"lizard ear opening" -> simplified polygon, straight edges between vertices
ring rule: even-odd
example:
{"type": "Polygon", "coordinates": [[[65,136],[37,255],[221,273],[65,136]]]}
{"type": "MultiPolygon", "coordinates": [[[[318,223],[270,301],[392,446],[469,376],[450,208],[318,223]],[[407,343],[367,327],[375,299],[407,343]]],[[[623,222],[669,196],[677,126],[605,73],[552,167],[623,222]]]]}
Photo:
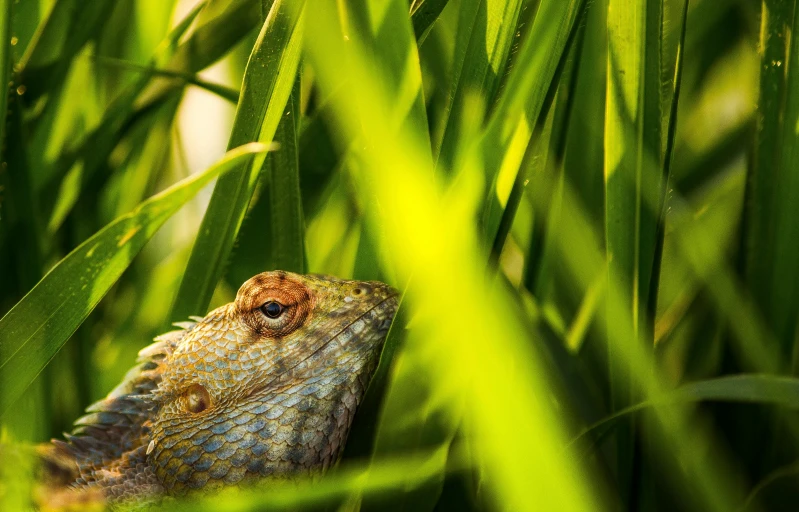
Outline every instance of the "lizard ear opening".
{"type": "Polygon", "coordinates": [[[211,398],[206,388],[199,384],[193,384],[188,388],[184,394],[184,405],[187,411],[196,414],[202,412],[211,406],[211,398]]]}

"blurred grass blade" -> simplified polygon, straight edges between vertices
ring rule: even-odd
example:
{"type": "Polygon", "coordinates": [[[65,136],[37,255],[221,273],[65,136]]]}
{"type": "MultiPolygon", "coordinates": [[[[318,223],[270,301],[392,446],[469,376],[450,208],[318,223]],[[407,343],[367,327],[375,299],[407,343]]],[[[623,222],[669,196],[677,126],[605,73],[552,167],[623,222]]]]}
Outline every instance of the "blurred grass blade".
{"type": "MultiPolygon", "coordinates": [[[[2,0],[0,3],[0,79],[2,84],[10,84],[0,88],[0,120],[3,120],[0,124],[0,161],[6,162],[8,148],[6,143],[7,129],[7,114],[9,106],[9,92],[16,87],[11,80],[12,62],[11,41],[12,19],[12,8],[13,0],[2,0]]],[[[5,219],[0,216],[0,223],[4,223],[5,219]]],[[[0,202],[0,208],[2,208],[2,202],[0,202]]]]}
{"type": "MultiPolygon", "coordinates": [[[[11,73],[12,58],[11,53],[12,4],[14,0],[2,0],[0,3],[0,79],[2,84],[10,84],[9,77],[11,73]]],[[[0,119],[5,120],[8,106],[8,98],[9,92],[14,84],[10,86],[4,86],[0,92],[0,119]]],[[[0,126],[0,144],[5,140],[6,130],[5,121],[0,126]]]]}
{"type": "Polygon", "coordinates": [[[198,25],[189,38],[176,49],[174,57],[170,61],[169,69],[196,72],[210,65],[224,55],[238,42],[259,25],[260,2],[253,0],[209,0],[198,19],[198,25]]]}
{"type": "MultiPolygon", "coordinates": [[[[320,479],[298,478],[294,480],[274,479],[259,486],[229,486],[214,493],[209,493],[203,501],[191,500],[171,502],[168,511],[198,512],[202,511],[215,512],[221,510],[230,511],[296,511],[335,510],[330,504],[333,500],[345,500],[353,493],[369,496],[379,496],[389,490],[394,490],[409,482],[413,486],[422,484],[431,476],[442,472],[445,468],[445,454],[440,449],[415,454],[384,459],[366,469],[361,466],[342,464],[320,479]]],[[[461,459],[453,466],[456,471],[466,466],[461,459]]],[[[351,510],[344,505],[340,510],[351,510]]],[[[363,505],[359,510],[368,510],[363,505]]]]}
{"type": "Polygon", "coordinates": [[[262,144],[249,144],[230,151],[222,160],[204,172],[191,176],[142,203],[132,212],[115,220],[83,243],[63,259],[11,310],[0,321],[0,414],[4,414],[72,334],[128,266],[131,261],[162,224],[211,180],[220,174],[234,168],[242,162],[251,160],[253,155],[266,152],[267,147],[262,144]]]}
{"type": "Polygon", "coordinates": [[[305,270],[304,244],[304,224],[302,199],[300,191],[298,141],[298,122],[301,115],[299,111],[300,80],[299,75],[275,134],[274,139],[279,146],[278,150],[269,154],[264,162],[265,178],[269,180],[268,184],[270,208],[269,218],[264,220],[273,227],[270,247],[274,268],[301,273],[305,270]]]}
{"type": "MultiPolygon", "coordinates": [[[[252,141],[271,141],[280,121],[295,80],[299,62],[302,37],[302,11],[305,2],[293,2],[299,5],[288,5],[294,0],[275,0],[249,58],[242,84],[241,95],[228,146],[233,147],[252,141]]],[[[253,162],[243,162],[236,169],[218,180],[203,220],[181,283],[172,311],[171,319],[175,320],[202,313],[206,310],[216,285],[222,275],[257,182],[258,172],[263,160],[257,159],[253,162]]]]}
{"type": "MultiPolygon", "coordinates": [[[[133,112],[136,99],[152,78],[150,74],[145,74],[126,87],[122,91],[107,107],[97,127],[85,135],[83,141],[72,151],[65,151],[48,173],[37,173],[32,175],[40,179],[33,184],[35,191],[40,192],[49,185],[54,189],[57,182],[63,190],[67,173],[80,166],[80,179],[73,194],[58,193],[56,200],[52,201],[53,207],[48,224],[54,233],[84,191],[82,186],[93,179],[119,142],[133,112]]],[[[151,60],[153,66],[167,56],[174,46],[189,28],[202,9],[202,3],[187,15],[164,39],[157,48],[151,60]]],[[[49,126],[40,126],[37,130],[48,130],[49,126]]]]}
{"type": "MultiPolygon", "coordinates": [[[[343,54],[351,58],[366,56],[369,66],[381,70],[375,77],[386,89],[386,93],[396,100],[391,104],[374,105],[388,122],[387,129],[391,131],[404,130],[418,138],[418,147],[423,148],[424,168],[429,172],[432,166],[428,127],[422,87],[422,74],[415,37],[405,2],[393,0],[385,3],[348,1],[346,9],[339,10],[341,25],[337,30],[358,44],[355,48],[346,47],[343,54]]],[[[359,412],[354,437],[346,448],[346,455],[353,457],[372,456],[372,461],[399,453],[409,453],[418,445],[414,442],[405,445],[408,439],[420,436],[424,425],[411,426],[409,436],[394,438],[392,429],[385,428],[383,410],[391,405],[383,403],[384,393],[395,364],[395,354],[404,336],[403,324],[395,318],[376,371],[359,412]]],[[[377,271],[381,245],[386,228],[380,220],[371,219],[365,223],[356,261],[362,274],[377,271]]],[[[347,77],[343,90],[327,85],[332,114],[348,99],[340,92],[348,92],[357,76],[341,72],[335,78],[347,77]]],[[[351,144],[344,142],[348,148],[345,159],[352,173],[357,173],[363,166],[360,156],[362,143],[351,144]]],[[[404,493],[403,498],[392,505],[396,508],[406,507],[408,500],[434,501],[435,489],[431,498],[427,488],[415,493],[404,493]]],[[[373,507],[384,502],[383,498],[375,496],[364,500],[365,507],[373,507]]],[[[364,132],[358,137],[368,142],[372,135],[364,132]]],[[[393,266],[382,266],[385,273],[392,274],[393,266]]],[[[365,180],[377,180],[370,172],[365,176],[365,180]]],[[[404,309],[397,316],[404,319],[404,309]]]]}
{"type": "MultiPolygon", "coordinates": [[[[428,128],[422,86],[422,72],[415,38],[405,2],[393,0],[386,3],[347,1],[348,10],[339,10],[342,25],[337,30],[344,34],[351,27],[349,36],[364,53],[370,64],[382,72],[374,77],[385,86],[389,95],[397,100],[392,106],[380,105],[384,116],[391,121],[388,125],[389,130],[406,129],[420,140],[427,171],[432,167],[428,128]]],[[[394,358],[404,336],[403,323],[399,320],[406,317],[404,305],[394,321],[374,375],[353,426],[353,433],[346,447],[345,455],[351,457],[367,457],[372,454],[372,460],[395,453],[384,445],[372,451],[373,445],[385,443],[387,436],[380,420],[382,416],[384,393],[395,364],[394,358]]],[[[365,222],[356,260],[359,277],[376,277],[385,225],[371,218],[372,222],[365,222]]],[[[353,86],[348,83],[358,78],[347,73],[341,73],[331,77],[340,81],[342,76],[349,81],[341,85],[327,85],[329,114],[334,115],[353,86]]],[[[352,144],[339,140],[348,147],[343,158],[351,172],[357,173],[362,164],[359,157],[361,142],[352,144]]],[[[345,55],[352,55],[357,50],[344,46],[345,55]]],[[[393,273],[393,267],[383,265],[383,271],[388,274],[393,273]]],[[[371,135],[363,132],[360,137],[368,141],[371,135]]],[[[399,500],[394,506],[401,507],[406,504],[399,500]]],[[[367,499],[364,506],[375,506],[367,499]]],[[[376,178],[370,174],[364,178],[369,180],[376,178]]],[[[395,439],[394,447],[403,442],[395,439]]]]}
{"type": "MultiPolygon", "coordinates": [[[[151,61],[152,66],[181,77],[164,77],[155,72],[145,74],[118,95],[106,110],[103,119],[95,130],[85,136],[85,142],[75,149],[62,154],[50,175],[39,180],[46,182],[59,180],[72,168],[76,161],[84,160],[83,181],[89,180],[99,165],[106,161],[111,151],[130,128],[152,111],[176,99],[185,85],[184,75],[191,76],[212,63],[227,52],[247,34],[248,27],[255,27],[255,17],[250,16],[254,2],[250,0],[218,0],[209,2],[200,2],[183,18],[158,47],[151,61]],[[185,42],[178,44],[183,35],[196,20],[199,25],[185,42]]],[[[47,183],[34,183],[37,191],[47,183]]]]}
{"type": "Polygon", "coordinates": [[[622,419],[632,414],[649,408],[706,401],[715,402],[730,402],[771,405],[794,409],[799,409],[799,379],[769,375],[741,374],[694,382],[682,386],[674,390],[625,408],[583,430],[572,442],[576,442],[588,436],[602,436],[622,419]]]}
{"type": "MultiPolygon", "coordinates": [[[[195,74],[211,65],[226,54],[259,25],[261,8],[261,2],[253,0],[211,0],[198,16],[197,27],[188,38],[176,48],[174,54],[164,66],[168,70],[179,73],[195,74]]],[[[180,92],[184,84],[182,80],[155,80],[142,94],[141,105],[138,110],[137,116],[147,111],[155,104],[160,104],[166,97],[180,92]]]]}
{"type": "Polygon", "coordinates": [[[98,34],[117,2],[110,0],[96,0],[89,2],[78,0],[57,0],[53,6],[47,19],[39,28],[33,42],[19,64],[20,70],[20,82],[26,84],[26,93],[31,101],[49,92],[54,88],[61,86],[74,58],[87,42],[98,34]]]}
{"type": "MultiPolygon", "coordinates": [[[[519,325],[503,289],[490,288],[485,283],[484,262],[473,225],[461,222],[464,217],[473,217],[482,194],[480,166],[465,165],[453,187],[444,189],[433,176],[423,135],[412,132],[417,124],[385,122],[396,118],[407,108],[391,94],[393,84],[379,67],[369,66],[372,47],[361,48],[358,38],[342,39],[341,17],[331,3],[323,3],[308,11],[307,53],[323,92],[331,92],[342,72],[350,78],[350,94],[337,98],[335,119],[343,142],[364,140],[358,144],[356,173],[359,195],[376,222],[385,227],[383,256],[388,266],[396,268],[401,283],[414,276],[407,291],[411,327],[402,357],[408,357],[405,371],[436,383],[428,417],[404,416],[385,417],[382,422],[409,423],[427,420],[453,422],[462,415],[474,433],[473,442],[486,476],[485,495],[494,504],[510,510],[597,510],[597,501],[572,458],[554,454],[562,444],[561,423],[545,396],[543,371],[519,325]],[[463,305],[489,303],[476,322],[473,309],[463,305]],[[446,262],[446,272],[437,263],[446,262]]],[[[398,0],[387,6],[379,2],[370,3],[380,21],[406,4],[398,0]]],[[[412,401],[413,389],[390,386],[396,401],[412,401]]],[[[406,487],[411,492],[419,488],[418,484],[406,487]]],[[[425,501],[426,509],[436,503],[425,501]]]]}

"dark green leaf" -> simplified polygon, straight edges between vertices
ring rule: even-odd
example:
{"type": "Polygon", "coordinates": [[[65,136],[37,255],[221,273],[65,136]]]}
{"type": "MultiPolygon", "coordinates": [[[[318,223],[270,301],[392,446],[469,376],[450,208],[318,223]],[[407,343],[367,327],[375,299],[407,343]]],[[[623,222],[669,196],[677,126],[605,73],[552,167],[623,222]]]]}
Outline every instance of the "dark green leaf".
{"type": "Polygon", "coordinates": [[[250,144],[232,150],[219,162],[204,172],[193,175],[139,205],[134,211],[115,220],[86,241],[68,255],[58,264],[11,310],[0,321],[0,413],[5,413],[94,308],[158,228],[212,179],[246,161],[252,160],[252,155],[265,152],[268,148],[261,144],[250,144]]]}

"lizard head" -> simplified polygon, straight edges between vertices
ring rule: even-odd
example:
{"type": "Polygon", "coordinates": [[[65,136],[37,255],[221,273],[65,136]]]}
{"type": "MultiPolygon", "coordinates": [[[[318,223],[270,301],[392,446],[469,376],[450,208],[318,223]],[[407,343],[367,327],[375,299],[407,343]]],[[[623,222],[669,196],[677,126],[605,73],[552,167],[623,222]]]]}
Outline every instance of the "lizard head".
{"type": "Polygon", "coordinates": [[[168,493],[217,483],[234,483],[253,476],[279,475],[322,470],[334,462],[345,441],[356,408],[361,399],[379,357],[380,350],[397,308],[397,292],[383,283],[339,280],[335,278],[278,271],[259,274],[241,285],[235,301],[214,310],[184,331],[158,363],[159,382],[152,392],[153,413],[145,428],[146,461],[168,493]]]}

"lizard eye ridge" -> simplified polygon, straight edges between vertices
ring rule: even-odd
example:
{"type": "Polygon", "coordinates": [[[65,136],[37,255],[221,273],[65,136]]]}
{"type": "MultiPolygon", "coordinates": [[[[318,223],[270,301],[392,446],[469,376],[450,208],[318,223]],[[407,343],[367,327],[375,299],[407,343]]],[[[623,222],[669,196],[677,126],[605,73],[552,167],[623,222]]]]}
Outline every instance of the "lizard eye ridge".
{"type": "Polygon", "coordinates": [[[274,301],[268,301],[260,307],[261,310],[268,318],[275,319],[281,316],[285,308],[279,303],[274,301]]]}

